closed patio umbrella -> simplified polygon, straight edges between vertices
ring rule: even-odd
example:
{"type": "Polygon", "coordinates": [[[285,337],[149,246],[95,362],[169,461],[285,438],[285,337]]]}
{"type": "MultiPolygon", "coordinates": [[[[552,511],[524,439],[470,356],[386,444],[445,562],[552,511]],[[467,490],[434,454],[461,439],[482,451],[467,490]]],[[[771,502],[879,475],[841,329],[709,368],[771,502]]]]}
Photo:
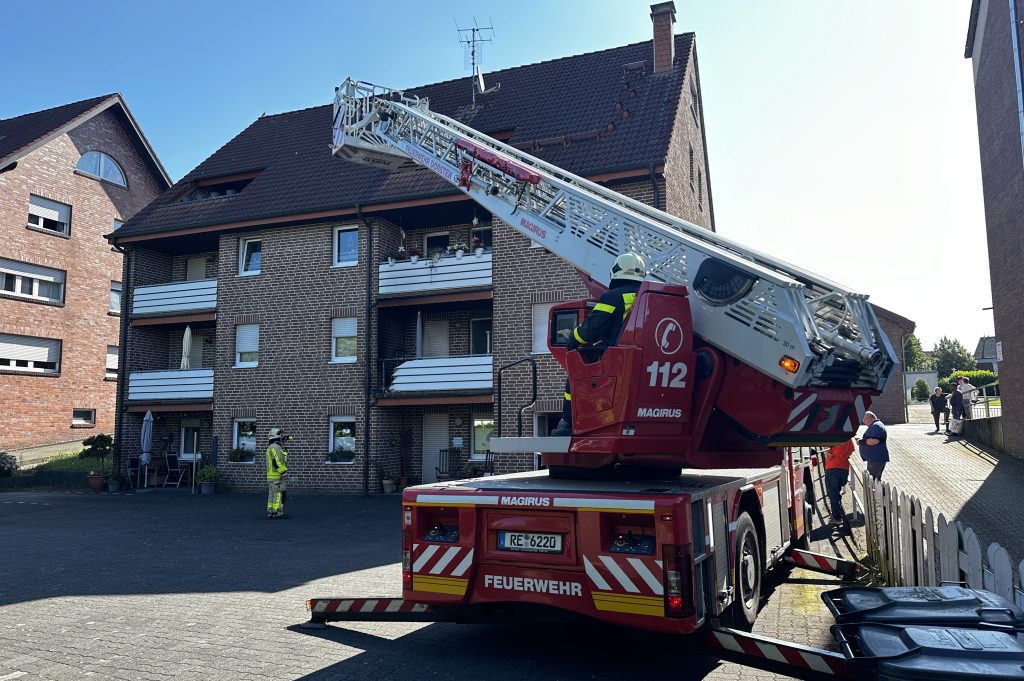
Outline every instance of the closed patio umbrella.
{"type": "Polygon", "coordinates": [[[190,358],[192,339],[192,334],[190,326],[186,326],[183,336],[182,347],[182,355],[180,369],[184,371],[190,369],[190,358]]]}
{"type": "Polygon", "coordinates": [[[140,476],[143,466],[146,468],[144,487],[148,486],[148,465],[151,459],[152,436],[153,426],[153,416],[151,411],[147,411],[142,423],[140,435],[140,442],[142,453],[140,459],[140,476]]]}

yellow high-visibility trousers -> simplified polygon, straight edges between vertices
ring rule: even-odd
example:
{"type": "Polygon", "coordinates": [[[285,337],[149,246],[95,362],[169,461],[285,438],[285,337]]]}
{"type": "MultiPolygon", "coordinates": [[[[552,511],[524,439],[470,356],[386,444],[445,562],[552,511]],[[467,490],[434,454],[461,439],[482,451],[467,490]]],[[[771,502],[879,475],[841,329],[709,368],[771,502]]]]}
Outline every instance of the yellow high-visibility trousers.
{"type": "Polygon", "coordinates": [[[267,512],[268,516],[284,515],[284,503],[282,498],[282,494],[286,489],[286,481],[284,477],[277,479],[272,479],[268,480],[268,493],[267,512]]]}

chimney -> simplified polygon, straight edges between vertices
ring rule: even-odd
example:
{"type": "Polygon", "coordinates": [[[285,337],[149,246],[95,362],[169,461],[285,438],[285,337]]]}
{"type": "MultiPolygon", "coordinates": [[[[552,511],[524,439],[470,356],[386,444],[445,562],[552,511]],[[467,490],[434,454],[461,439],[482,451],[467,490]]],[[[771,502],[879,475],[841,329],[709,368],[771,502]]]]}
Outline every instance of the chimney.
{"type": "Polygon", "coordinates": [[[671,1],[651,5],[651,17],[653,25],[654,73],[663,73],[671,70],[674,59],[674,39],[675,3],[671,1]]]}

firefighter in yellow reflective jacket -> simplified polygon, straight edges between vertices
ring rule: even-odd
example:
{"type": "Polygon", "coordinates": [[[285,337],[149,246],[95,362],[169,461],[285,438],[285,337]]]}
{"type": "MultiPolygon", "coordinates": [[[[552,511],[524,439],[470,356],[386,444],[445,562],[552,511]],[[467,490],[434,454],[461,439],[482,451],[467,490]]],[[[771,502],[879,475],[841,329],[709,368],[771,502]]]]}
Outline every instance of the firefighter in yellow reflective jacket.
{"type": "Polygon", "coordinates": [[[285,438],[283,430],[277,427],[269,429],[269,444],[266,451],[268,490],[267,515],[268,519],[278,519],[287,517],[284,512],[284,506],[286,495],[287,461],[288,455],[281,445],[281,441],[285,438]]]}
{"type": "MultiPolygon", "coordinates": [[[[599,348],[615,345],[632,309],[638,289],[646,276],[645,265],[642,258],[632,253],[624,253],[616,258],[612,268],[609,290],[603,294],[593,309],[587,315],[583,323],[577,326],[571,331],[564,329],[558,333],[566,339],[570,350],[583,346],[599,348]]],[[[552,436],[572,436],[571,388],[567,379],[565,389],[562,419],[552,432],[552,436]]]]}

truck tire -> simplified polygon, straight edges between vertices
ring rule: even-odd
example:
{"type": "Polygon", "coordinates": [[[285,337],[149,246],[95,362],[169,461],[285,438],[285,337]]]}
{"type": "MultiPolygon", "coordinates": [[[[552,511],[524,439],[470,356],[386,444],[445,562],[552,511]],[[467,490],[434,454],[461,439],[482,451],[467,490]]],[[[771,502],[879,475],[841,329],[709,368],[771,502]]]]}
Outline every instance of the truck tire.
{"type": "Polygon", "coordinates": [[[722,613],[722,623],[729,627],[747,631],[752,629],[760,604],[760,594],[763,575],[761,551],[756,527],[748,512],[742,512],[737,519],[734,572],[734,600],[728,610],[722,613]]]}
{"type": "Polygon", "coordinates": [[[793,542],[794,548],[805,550],[810,550],[811,546],[811,540],[810,535],[813,522],[813,511],[811,491],[806,482],[803,487],[804,489],[803,513],[804,517],[804,525],[805,531],[803,536],[793,542]]]}

